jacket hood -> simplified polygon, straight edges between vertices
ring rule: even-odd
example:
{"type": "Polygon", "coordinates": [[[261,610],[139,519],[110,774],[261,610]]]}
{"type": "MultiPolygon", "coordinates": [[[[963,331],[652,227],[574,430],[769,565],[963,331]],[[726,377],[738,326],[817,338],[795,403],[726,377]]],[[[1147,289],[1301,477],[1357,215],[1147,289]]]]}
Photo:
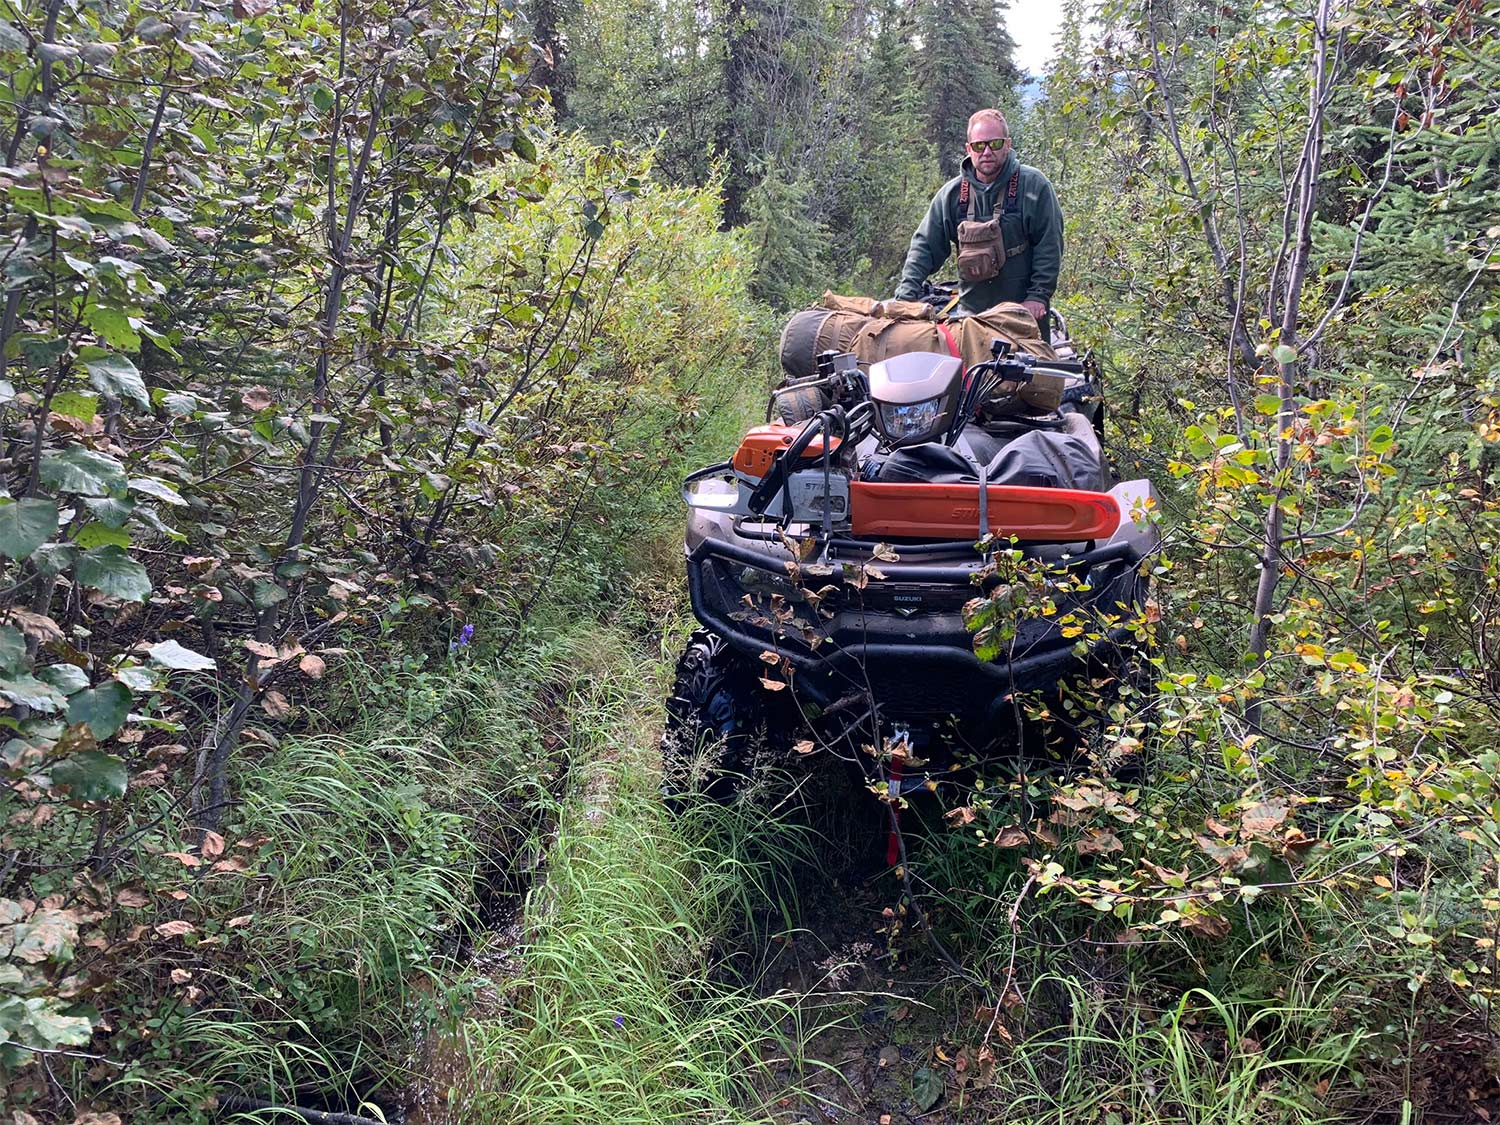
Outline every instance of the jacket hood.
{"type": "Polygon", "coordinates": [[[988,191],[993,188],[996,184],[1003,183],[1016,173],[1020,165],[1013,146],[1007,152],[996,179],[991,183],[987,184],[980,180],[973,162],[972,157],[966,155],[963,159],[961,166],[961,175],[965,178],[970,180],[981,190],[988,191]]]}

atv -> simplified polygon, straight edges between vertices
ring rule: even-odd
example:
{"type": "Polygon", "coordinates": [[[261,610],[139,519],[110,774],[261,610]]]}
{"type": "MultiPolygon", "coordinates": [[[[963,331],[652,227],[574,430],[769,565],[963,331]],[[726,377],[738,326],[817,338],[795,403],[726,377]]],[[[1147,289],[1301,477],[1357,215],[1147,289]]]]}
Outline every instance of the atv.
{"type": "Polygon", "coordinates": [[[1147,480],[1112,482],[1100,439],[1102,406],[1093,359],[1042,360],[996,337],[988,360],[965,368],[957,356],[915,351],[862,365],[852,353],[823,352],[812,376],[788,380],[771,395],[766,424],[748,430],[730,460],[695,471],[685,480],[687,581],[698,628],[677,664],[663,741],[664,787],[669,800],[700,792],[723,801],[738,792],[762,755],[793,758],[824,749],[851,763],[874,792],[895,799],[955,778],[978,762],[1041,752],[1056,758],[1079,753],[1079,734],[1138,673],[1148,578],[1142,564],[1158,547],[1153,488],[1147,480]]]}

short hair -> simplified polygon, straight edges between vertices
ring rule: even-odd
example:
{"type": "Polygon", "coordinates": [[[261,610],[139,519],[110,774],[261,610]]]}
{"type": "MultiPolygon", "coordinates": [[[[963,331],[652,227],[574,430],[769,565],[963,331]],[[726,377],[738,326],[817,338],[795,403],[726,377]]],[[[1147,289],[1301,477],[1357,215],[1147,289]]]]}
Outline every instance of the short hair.
{"type": "Polygon", "coordinates": [[[1005,136],[1009,137],[1010,132],[1008,124],[1004,116],[998,109],[988,108],[983,108],[972,114],[968,121],[966,129],[966,142],[977,123],[988,121],[992,122],[1004,129],[1005,136]]]}

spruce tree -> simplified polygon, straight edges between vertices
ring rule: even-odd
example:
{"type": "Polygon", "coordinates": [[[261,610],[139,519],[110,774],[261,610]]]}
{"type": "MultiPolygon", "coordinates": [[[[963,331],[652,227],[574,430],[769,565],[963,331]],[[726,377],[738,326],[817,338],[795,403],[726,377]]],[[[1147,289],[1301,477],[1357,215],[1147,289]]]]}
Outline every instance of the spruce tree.
{"type": "Polygon", "coordinates": [[[1021,76],[1014,61],[1015,44],[1005,25],[1009,0],[985,0],[973,5],[955,0],[925,0],[919,10],[918,26],[922,44],[918,72],[922,89],[922,108],[932,137],[937,145],[942,175],[955,175],[963,158],[967,119],[977,109],[998,106],[1009,98],[1021,76]]]}

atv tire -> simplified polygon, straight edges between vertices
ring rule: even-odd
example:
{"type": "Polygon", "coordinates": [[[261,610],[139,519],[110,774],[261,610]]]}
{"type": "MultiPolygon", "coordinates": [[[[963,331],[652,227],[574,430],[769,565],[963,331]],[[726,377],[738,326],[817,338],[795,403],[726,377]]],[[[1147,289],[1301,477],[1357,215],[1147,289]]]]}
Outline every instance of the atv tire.
{"type": "Polygon", "coordinates": [[[730,649],[722,638],[708,630],[695,631],[677,664],[672,691],[666,703],[666,721],[662,739],[662,792],[670,807],[677,811],[693,794],[726,804],[740,792],[769,733],[764,690],[758,685],[759,672],[752,662],[730,649]]]}
{"type": "Polygon", "coordinates": [[[785,424],[796,425],[807,421],[828,408],[829,404],[828,398],[822,388],[810,385],[799,385],[777,396],[775,409],[785,424]]]}

